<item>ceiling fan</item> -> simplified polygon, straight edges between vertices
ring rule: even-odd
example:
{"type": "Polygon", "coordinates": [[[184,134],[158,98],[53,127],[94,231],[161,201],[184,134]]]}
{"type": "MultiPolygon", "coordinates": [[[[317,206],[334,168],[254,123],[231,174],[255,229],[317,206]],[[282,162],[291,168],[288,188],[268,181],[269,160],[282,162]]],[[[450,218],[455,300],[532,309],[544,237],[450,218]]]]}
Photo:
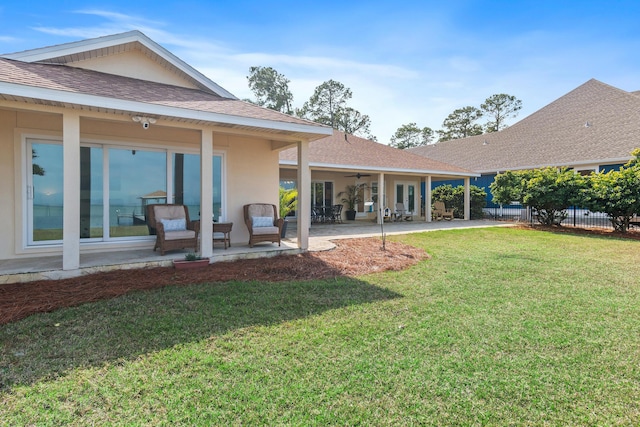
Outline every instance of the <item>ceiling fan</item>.
{"type": "Polygon", "coordinates": [[[362,178],[360,177],[365,177],[372,176],[369,174],[362,174],[358,173],[354,175],[348,175],[344,177],[356,177],[358,179],[362,178]]]}

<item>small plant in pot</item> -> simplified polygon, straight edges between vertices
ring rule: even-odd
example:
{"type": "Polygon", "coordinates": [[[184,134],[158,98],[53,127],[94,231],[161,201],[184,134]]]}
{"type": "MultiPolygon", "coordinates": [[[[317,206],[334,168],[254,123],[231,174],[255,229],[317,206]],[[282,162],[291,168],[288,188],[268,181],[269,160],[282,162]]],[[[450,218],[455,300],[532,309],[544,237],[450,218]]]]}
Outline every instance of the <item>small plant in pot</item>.
{"type": "Polygon", "coordinates": [[[363,190],[368,186],[365,184],[355,184],[351,185],[347,185],[344,190],[338,193],[337,196],[341,198],[341,203],[345,204],[347,208],[346,211],[346,216],[347,220],[355,220],[356,214],[356,206],[364,200],[364,194],[363,190]]]}
{"type": "Polygon", "coordinates": [[[297,189],[286,189],[280,186],[279,191],[279,210],[280,218],[284,219],[283,225],[281,233],[281,238],[285,237],[288,222],[286,218],[289,214],[297,208],[297,201],[298,193],[297,189]]]}
{"type": "Polygon", "coordinates": [[[184,256],[184,260],[174,260],[173,262],[175,269],[187,269],[198,268],[206,266],[209,264],[209,259],[200,257],[197,253],[189,252],[184,256]]]}

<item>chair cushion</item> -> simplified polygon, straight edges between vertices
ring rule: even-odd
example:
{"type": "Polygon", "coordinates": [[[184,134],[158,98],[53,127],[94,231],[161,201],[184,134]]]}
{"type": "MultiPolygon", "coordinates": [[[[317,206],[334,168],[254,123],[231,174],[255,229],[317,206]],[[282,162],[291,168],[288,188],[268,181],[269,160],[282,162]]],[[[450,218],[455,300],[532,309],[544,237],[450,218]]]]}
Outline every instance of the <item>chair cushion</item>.
{"type": "Polygon", "coordinates": [[[253,234],[256,235],[269,235],[274,234],[278,235],[280,232],[279,228],[275,226],[271,226],[267,227],[262,227],[254,228],[253,230],[253,234]]]}
{"type": "Polygon", "coordinates": [[[183,230],[179,231],[175,231],[165,232],[165,237],[164,235],[165,240],[172,240],[191,239],[195,238],[195,234],[196,235],[194,230],[183,230]]]}
{"type": "Polygon", "coordinates": [[[179,219],[160,219],[160,221],[163,225],[165,233],[172,231],[179,231],[186,230],[186,218],[181,218],[179,219]]]}
{"type": "Polygon", "coordinates": [[[182,205],[155,205],[154,208],[154,213],[156,221],[159,221],[163,219],[177,219],[186,217],[185,212],[185,207],[182,205]]]}
{"type": "Polygon", "coordinates": [[[268,204],[251,204],[248,209],[248,216],[251,217],[258,217],[256,216],[263,217],[270,216],[271,218],[275,217],[275,213],[272,205],[268,204]]]}
{"type": "Polygon", "coordinates": [[[252,224],[253,228],[272,227],[273,227],[274,222],[273,217],[267,216],[255,216],[253,217],[252,218],[252,224]]]}

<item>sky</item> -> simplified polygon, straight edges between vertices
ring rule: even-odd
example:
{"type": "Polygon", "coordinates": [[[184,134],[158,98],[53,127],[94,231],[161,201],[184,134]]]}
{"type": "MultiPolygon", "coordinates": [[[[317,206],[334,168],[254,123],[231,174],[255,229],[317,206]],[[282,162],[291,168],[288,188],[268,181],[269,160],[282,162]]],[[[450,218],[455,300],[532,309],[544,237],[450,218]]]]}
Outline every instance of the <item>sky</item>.
{"type": "Polygon", "coordinates": [[[505,93],[522,100],[523,107],[517,118],[508,120],[511,125],[593,78],[627,91],[640,90],[640,0],[536,0],[484,1],[474,0],[420,1],[334,0],[312,1],[256,1],[234,0],[135,1],[105,0],[98,1],[32,0],[25,2],[6,0],[0,5],[0,53],[10,53],[138,29],[240,99],[253,97],[246,81],[250,66],[272,67],[289,79],[295,107],[301,107],[319,84],[331,79],[341,82],[354,93],[349,105],[371,118],[371,134],[385,144],[401,125],[414,122],[420,127],[442,128],[443,121],[454,109],[479,105],[492,94],[505,93]]]}

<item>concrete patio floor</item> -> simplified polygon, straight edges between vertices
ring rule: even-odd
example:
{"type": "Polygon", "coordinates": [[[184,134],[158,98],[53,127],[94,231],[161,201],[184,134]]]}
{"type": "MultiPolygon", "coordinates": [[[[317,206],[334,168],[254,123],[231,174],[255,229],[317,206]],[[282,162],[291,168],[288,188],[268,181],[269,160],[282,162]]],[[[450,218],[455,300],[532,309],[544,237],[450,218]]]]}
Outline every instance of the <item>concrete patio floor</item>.
{"type": "MultiPolygon", "coordinates": [[[[152,244],[147,248],[133,250],[80,254],[80,270],[62,271],[62,256],[52,256],[6,260],[0,260],[0,284],[6,283],[25,282],[46,279],[58,279],[117,269],[131,269],[172,265],[173,260],[183,259],[188,250],[172,251],[163,256],[152,250],[152,244]]],[[[370,221],[359,220],[355,221],[346,221],[342,224],[313,224],[310,230],[309,251],[329,250],[335,247],[331,240],[364,237],[381,236],[383,230],[386,235],[402,234],[454,228],[488,227],[505,225],[505,223],[488,220],[465,221],[461,220],[426,222],[417,220],[406,222],[385,223],[383,227],[370,221]]],[[[251,249],[246,242],[234,242],[232,237],[232,246],[225,250],[221,244],[214,244],[214,254],[210,261],[212,263],[242,259],[268,257],[284,254],[295,254],[300,252],[297,247],[296,234],[296,221],[289,221],[286,236],[279,248],[276,244],[257,244],[251,249]]]]}

